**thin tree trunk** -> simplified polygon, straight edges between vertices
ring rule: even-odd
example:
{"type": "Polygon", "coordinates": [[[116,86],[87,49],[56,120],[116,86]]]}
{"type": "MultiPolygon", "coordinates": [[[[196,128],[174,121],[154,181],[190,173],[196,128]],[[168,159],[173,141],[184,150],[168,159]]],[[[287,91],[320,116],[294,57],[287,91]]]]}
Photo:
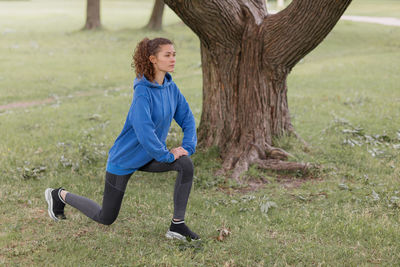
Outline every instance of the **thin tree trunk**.
{"type": "Polygon", "coordinates": [[[163,0],[156,0],[154,4],[153,10],[149,21],[145,28],[150,29],[148,30],[158,31],[162,30],[162,21],[164,9],[164,5],[165,5],[163,0]]]}
{"type": "Polygon", "coordinates": [[[247,170],[250,164],[256,164],[261,168],[297,170],[306,170],[310,165],[301,163],[292,164],[282,161],[290,155],[279,148],[272,147],[272,138],[293,131],[287,100],[287,76],[296,63],[319,44],[332,29],[352,0],[335,1],[329,0],[294,0],[287,8],[275,15],[268,15],[264,0],[236,0],[182,1],[165,0],[165,3],[200,37],[203,75],[203,111],[198,132],[199,145],[206,148],[215,145],[219,147],[223,161],[223,172],[232,171],[231,176],[238,180],[241,173],[247,170]]]}
{"type": "Polygon", "coordinates": [[[85,30],[90,30],[97,29],[101,28],[100,13],[100,0],[87,0],[87,10],[86,15],[87,13],[86,19],[86,23],[84,27],[85,30]]]}

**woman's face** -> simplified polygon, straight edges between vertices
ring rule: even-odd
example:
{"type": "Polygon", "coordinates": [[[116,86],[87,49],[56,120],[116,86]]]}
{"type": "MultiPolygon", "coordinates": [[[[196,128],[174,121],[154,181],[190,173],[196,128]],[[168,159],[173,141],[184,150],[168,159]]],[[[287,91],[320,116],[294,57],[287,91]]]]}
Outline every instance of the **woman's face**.
{"type": "Polygon", "coordinates": [[[160,46],[160,51],[154,56],[150,56],[150,60],[153,64],[156,73],[160,71],[163,72],[173,72],[175,66],[176,60],[175,55],[176,57],[176,53],[173,45],[167,44],[160,46]]]}

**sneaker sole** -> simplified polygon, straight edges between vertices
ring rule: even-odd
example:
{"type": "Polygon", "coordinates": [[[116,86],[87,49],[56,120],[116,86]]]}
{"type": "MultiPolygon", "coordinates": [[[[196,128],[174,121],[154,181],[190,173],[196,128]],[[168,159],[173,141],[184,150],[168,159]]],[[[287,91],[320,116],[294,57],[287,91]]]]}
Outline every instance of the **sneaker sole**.
{"type": "Polygon", "coordinates": [[[48,213],[51,219],[53,219],[55,221],[59,221],[59,220],[55,215],[53,211],[53,201],[51,193],[53,189],[51,188],[47,188],[45,191],[45,197],[46,201],[48,204],[48,213]]]}
{"type": "MultiPolygon", "coordinates": [[[[166,236],[165,234],[166,238],[171,239],[175,239],[184,241],[188,241],[186,237],[176,232],[171,231],[167,231],[166,236]]],[[[200,239],[194,239],[190,240],[193,242],[194,241],[199,241],[202,239],[198,238],[200,239]]]]}
{"type": "Polygon", "coordinates": [[[182,240],[186,241],[187,240],[186,237],[176,232],[168,231],[165,236],[167,237],[165,238],[171,239],[175,239],[182,240]]]}

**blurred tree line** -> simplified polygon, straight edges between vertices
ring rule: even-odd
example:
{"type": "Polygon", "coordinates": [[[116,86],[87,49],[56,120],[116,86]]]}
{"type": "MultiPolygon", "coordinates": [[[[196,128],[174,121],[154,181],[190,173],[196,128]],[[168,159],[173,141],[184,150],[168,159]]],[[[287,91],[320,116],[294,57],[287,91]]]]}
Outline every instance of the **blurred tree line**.
{"type": "MultiPolygon", "coordinates": [[[[86,30],[92,30],[101,28],[100,7],[100,0],[87,0],[86,18],[86,22],[84,28],[86,30]]],[[[162,20],[164,9],[164,0],[155,0],[153,10],[149,21],[145,28],[152,30],[158,31],[162,29],[162,20]]]]}
{"type": "MultiPolygon", "coordinates": [[[[98,29],[101,28],[100,9],[100,0],[87,0],[87,11],[86,22],[84,28],[86,30],[98,29]]],[[[149,21],[145,28],[149,30],[158,31],[162,30],[162,21],[164,9],[164,5],[165,5],[163,0],[155,0],[151,16],[149,21]]],[[[285,0],[276,0],[278,10],[279,9],[283,8],[285,4],[285,0]]]]}

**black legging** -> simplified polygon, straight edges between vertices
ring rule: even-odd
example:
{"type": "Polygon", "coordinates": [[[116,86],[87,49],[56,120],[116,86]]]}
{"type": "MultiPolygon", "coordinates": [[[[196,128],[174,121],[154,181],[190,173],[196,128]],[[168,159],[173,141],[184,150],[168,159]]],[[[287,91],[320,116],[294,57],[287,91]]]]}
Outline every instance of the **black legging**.
{"type": "MultiPolygon", "coordinates": [[[[127,184],[132,174],[124,175],[116,175],[106,172],[105,185],[102,207],[101,207],[95,202],[87,198],[68,192],[65,198],[65,202],[79,210],[90,218],[102,224],[109,225],[115,221],[118,215],[127,184]]],[[[158,172],[177,171],[178,173],[175,184],[173,200],[174,200],[174,213],[173,218],[183,220],[185,215],[186,208],[193,180],[193,164],[189,156],[183,156],[171,163],[164,163],[153,160],[139,169],[139,171],[152,172],[158,172]]]]}

